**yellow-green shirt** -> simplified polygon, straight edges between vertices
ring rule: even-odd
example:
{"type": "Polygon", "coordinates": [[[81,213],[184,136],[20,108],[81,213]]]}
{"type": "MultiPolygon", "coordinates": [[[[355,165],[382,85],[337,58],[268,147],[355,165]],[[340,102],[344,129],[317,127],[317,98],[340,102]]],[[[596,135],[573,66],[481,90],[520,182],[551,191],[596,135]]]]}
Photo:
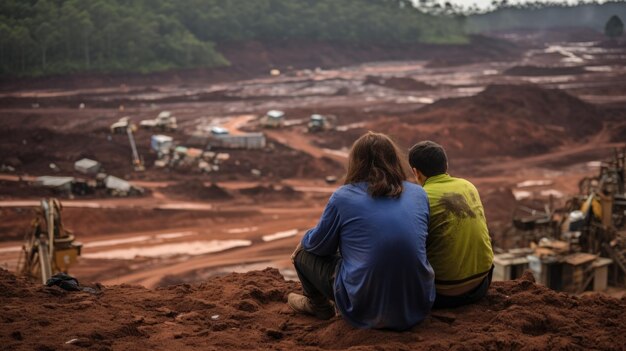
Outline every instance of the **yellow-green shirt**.
{"type": "Polygon", "coordinates": [[[430,206],[429,233],[426,245],[428,259],[435,272],[435,284],[438,291],[457,288],[472,284],[484,278],[488,273],[493,263],[493,253],[488,231],[483,207],[478,192],[472,183],[464,179],[451,177],[447,173],[427,178],[423,187],[428,195],[430,206]]]}

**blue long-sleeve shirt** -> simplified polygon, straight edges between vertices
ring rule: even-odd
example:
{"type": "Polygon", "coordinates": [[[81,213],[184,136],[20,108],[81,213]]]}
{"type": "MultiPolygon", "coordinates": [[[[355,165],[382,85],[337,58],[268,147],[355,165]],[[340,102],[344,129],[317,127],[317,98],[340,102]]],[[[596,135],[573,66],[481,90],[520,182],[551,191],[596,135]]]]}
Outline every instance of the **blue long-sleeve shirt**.
{"type": "Polygon", "coordinates": [[[334,287],[335,303],[343,317],[356,327],[366,328],[407,329],[423,320],[430,310],[435,298],[434,274],[426,255],[426,243],[429,215],[429,205],[426,193],[420,186],[404,181],[404,190],[399,198],[373,198],[367,192],[367,183],[344,185],[333,193],[317,226],[306,233],[302,240],[303,250],[321,256],[334,255],[339,249],[342,259],[337,269],[334,287]]]}

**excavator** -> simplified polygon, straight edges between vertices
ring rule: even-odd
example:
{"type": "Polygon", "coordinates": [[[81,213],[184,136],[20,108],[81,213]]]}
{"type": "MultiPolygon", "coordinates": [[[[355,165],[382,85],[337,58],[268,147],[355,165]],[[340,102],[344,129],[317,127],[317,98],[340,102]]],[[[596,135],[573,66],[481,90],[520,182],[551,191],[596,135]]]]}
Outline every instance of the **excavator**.
{"type": "Polygon", "coordinates": [[[134,135],[134,131],[136,131],[137,126],[131,122],[130,117],[122,117],[119,121],[112,124],[110,128],[112,134],[127,134],[131,148],[132,152],[132,162],[134,170],[138,172],[142,172],[146,170],[142,159],[138,153],[135,141],[134,135]]]}
{"type": "Polygon", "coordinates": [[[36,216],[25,236],[21,254],[18,263],[18,273],[31,278],[40,280],[44,285],[51,276],[59,272],[67,273],[70,267],[77,262],[77,258],[81,255],[82,244],[76,241],[72,232],[64,228],[61,217],[62,209],[61,203],[56,198],[41,199],[40,208],[36,210],[36,216]]]}
{"type": "Polygon", "coordinates": [[[132,151],[132,158],[134,170],[138,172],[142,172],[145,171],[145,167],[143,161],[140,157],[137,150],[133,133],[133,128],[129,126],[126,130],[128,136],[132,151]]]}

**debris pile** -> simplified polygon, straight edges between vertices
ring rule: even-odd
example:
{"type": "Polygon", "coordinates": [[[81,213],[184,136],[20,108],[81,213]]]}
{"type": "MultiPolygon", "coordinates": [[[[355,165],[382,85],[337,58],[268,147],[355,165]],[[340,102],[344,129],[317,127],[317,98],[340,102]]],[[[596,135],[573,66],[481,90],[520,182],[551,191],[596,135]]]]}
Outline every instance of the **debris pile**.
{"type": "Polygon", "coordinates": [[[167,186],[163,190],[164,193],[173,198],[188,199],[207,201],[212,201],[227,200],[233,197],[228,191],[215,184],[205,185],[202,181],[196,180],[188,181],[167,186]]]}

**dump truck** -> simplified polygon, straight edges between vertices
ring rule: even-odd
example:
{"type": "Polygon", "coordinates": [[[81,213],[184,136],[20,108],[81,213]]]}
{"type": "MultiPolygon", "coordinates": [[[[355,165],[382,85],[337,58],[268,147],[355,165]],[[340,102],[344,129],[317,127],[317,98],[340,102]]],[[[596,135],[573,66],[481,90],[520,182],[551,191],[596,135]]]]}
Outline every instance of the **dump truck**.
{"type": "Polygon", "coordinates": [[[172,116],[171,111],[163,111],[154,119],[148,120],[144,120],[140,121],[140,127],[145,129],[163,131],[173,131],[177,130],[177,121],[176,117],[172,116]]]}
{"type": "Polygon", "coordinates": [[[284,125],[284,118],[285,114],[283,111],[275,110],[270,110],[260,119],[260,123],[262,127],[267,128],[282,128],[284,125]]]}
{"type": "Polygon", "coordinates": [[[309,124],[308,122],[307,126],[307,130],[311,133],[331,130],[334,129],[336,122],[336,117],[332,115],[326,115],[314,114],[310,116],[309,124]]]}
{"type": "Polygon", "coordinates": [[[64,228],[61,217],[62,209],[61,202],[54,198],[49,198],[41,201],[35,217],[26,233],[22,250],[18,263],[18,273],[31,278],[40,280],[43,285],[54,274],[62,272],[67,274],[70,267],[77,262],[77,258],[81,255],[82,244],[76,241],[72,232],[64,228]]]}

